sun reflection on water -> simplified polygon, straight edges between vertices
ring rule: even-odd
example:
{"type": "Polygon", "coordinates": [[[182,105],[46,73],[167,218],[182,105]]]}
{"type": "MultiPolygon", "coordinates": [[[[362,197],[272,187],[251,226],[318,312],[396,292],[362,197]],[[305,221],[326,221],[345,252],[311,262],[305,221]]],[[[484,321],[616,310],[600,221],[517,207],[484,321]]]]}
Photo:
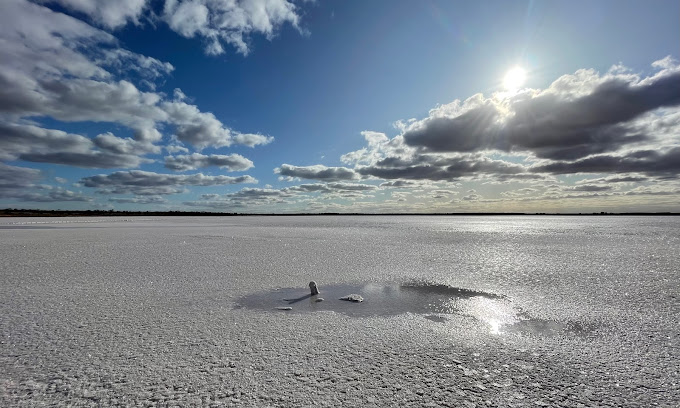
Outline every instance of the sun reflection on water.
{"type": "Polygon", "coordinates": [[[516,323],[518,319],[516,312],[508,300],[482,298],[484,297],[474,297],[460,302],[459,307],[463,313],[489,325],[491,333],[499,335],[504,333],[503,328],[504,326],[516,323]]]}

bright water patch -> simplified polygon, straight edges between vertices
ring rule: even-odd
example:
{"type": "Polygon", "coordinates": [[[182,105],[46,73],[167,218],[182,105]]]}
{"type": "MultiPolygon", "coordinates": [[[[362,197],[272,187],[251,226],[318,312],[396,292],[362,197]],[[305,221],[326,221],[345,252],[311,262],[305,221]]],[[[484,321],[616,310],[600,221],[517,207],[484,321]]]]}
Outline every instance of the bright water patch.
{"type": "Polygon", "coordinates": [[[493,334],[505,334],[512,333],[530,335],[539,335],[580,334],[586,332],[586,328],[582,325],[570,322],[560,322],[531,318],[528,314],[513,306],[508,298],[499,294],[424,282],[408,282],[406,283],[372,283],[353,285],[324,285],[320,287],[320,295],[312,296],[307,288],[281,288],[266,292],[255,293],[241,298],[237,303],[238,307],[263,310],[279,313],[304,313],[326,311],[337,312],[356,317],[381,316],[390,316],[408,313],[422,314],[426,319],[440,323],[447,323],[452,314],[468,316],[487,326],[493,334]],[[349,302],[342,299],[353,294],[359,295],[364,299],[360,302],[349,302]]]}
{"type": "Polygon", "coordinates": [[[343,313],[352,316],[387,316],[408,313],[430,314],[455,313],[459,308],[458,301],[475,297],[491,299],[500,299],[501,297],[494,294],[466,289],[421,283],[395,283],[381,284],[369,283],[358,285],[322,285],[318,296],[311,296],[308,289],[302,288],[284,288],[262,293],[256,293],[244,297],[237,303],[244,307],[265,310],[277,310],[281,307],[293,307],[288,311],[299,312],[332,311],[343,313]],[[361,302],[348,302],[340,299],[352,294],[359,294],[365,299],[361,302]],[[317,302],[318,297],[323,298],[323,302],[317,302]]]}

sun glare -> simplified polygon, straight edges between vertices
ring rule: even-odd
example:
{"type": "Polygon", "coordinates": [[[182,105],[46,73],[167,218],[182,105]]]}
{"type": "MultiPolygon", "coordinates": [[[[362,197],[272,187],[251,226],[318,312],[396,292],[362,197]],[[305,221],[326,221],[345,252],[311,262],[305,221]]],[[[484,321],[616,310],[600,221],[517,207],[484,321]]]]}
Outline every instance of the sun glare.
{"type": "Polygon", "coordinates": [[[519,67],[515,67],[507,72],[503,80],[503,85],[506,90],[510,92],[514,92],[518,90],[524,83],[526,79],[526,72],[523,68],[519,67]]]}

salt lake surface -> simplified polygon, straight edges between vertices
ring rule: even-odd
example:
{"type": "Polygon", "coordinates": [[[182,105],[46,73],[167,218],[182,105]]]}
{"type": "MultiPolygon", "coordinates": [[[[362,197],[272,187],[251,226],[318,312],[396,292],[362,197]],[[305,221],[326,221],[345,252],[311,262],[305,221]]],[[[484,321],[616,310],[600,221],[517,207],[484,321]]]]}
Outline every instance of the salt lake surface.
{"type": "Polygon", "coordinates": [[[678,406],[680,402],[680,349],[680,217],[580,217],[298,216],[294,217],[18,218],[0,219],[0,406],[68,405],[339,406],[678,406]],[[324,302],[307,297],[311,280],[318,282],[324,302]],[[365,302],[349,303],[337,299],[352,292],[361,295],[365,302]]]}

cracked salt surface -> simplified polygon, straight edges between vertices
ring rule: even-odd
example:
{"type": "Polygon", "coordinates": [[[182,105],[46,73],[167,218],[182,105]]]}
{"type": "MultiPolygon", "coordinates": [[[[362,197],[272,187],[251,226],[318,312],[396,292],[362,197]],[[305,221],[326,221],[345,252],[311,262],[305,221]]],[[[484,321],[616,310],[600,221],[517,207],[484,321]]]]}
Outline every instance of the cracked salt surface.
{"type": "Polygon", "coordinates": [[[107,218],[79,219],[86,223],[54,223],[51,219],[0,220],[0,226],[10,222],[42,222],[48,229],[14,228],[0,231],[0,406],[351,406],[654,406],[675,407],[680,405],[678,329],[679,304],[680,217],[348,217],[183,217],[121,222],[107,218]],[[427,309],[420,312],[351,315],[331,308],[340,307],[370,307],[379,294],[362,289],[369,284],[379,292],[389,290],[391,283],[428,282],[502,297],[478,296],[455,298],[455,308],[434,313],[419,300],[440,296],[429,288],[414,296],[412,306],[427,309]],[[312,279],[319,283],[326,311],[300,311],[304,301],[289,305],[288,311],[236,306],[245,298],[258,293],[269,296],[269,288],[302,288],[312,279]],[[363,303],[339,302],[337,298],[354,292],[364,297],[363,303]],[[328,293],[335,285],[346,287],[336,296],[328,293]],[[537,326],[535,334],[523,326],[537,326]]]}

